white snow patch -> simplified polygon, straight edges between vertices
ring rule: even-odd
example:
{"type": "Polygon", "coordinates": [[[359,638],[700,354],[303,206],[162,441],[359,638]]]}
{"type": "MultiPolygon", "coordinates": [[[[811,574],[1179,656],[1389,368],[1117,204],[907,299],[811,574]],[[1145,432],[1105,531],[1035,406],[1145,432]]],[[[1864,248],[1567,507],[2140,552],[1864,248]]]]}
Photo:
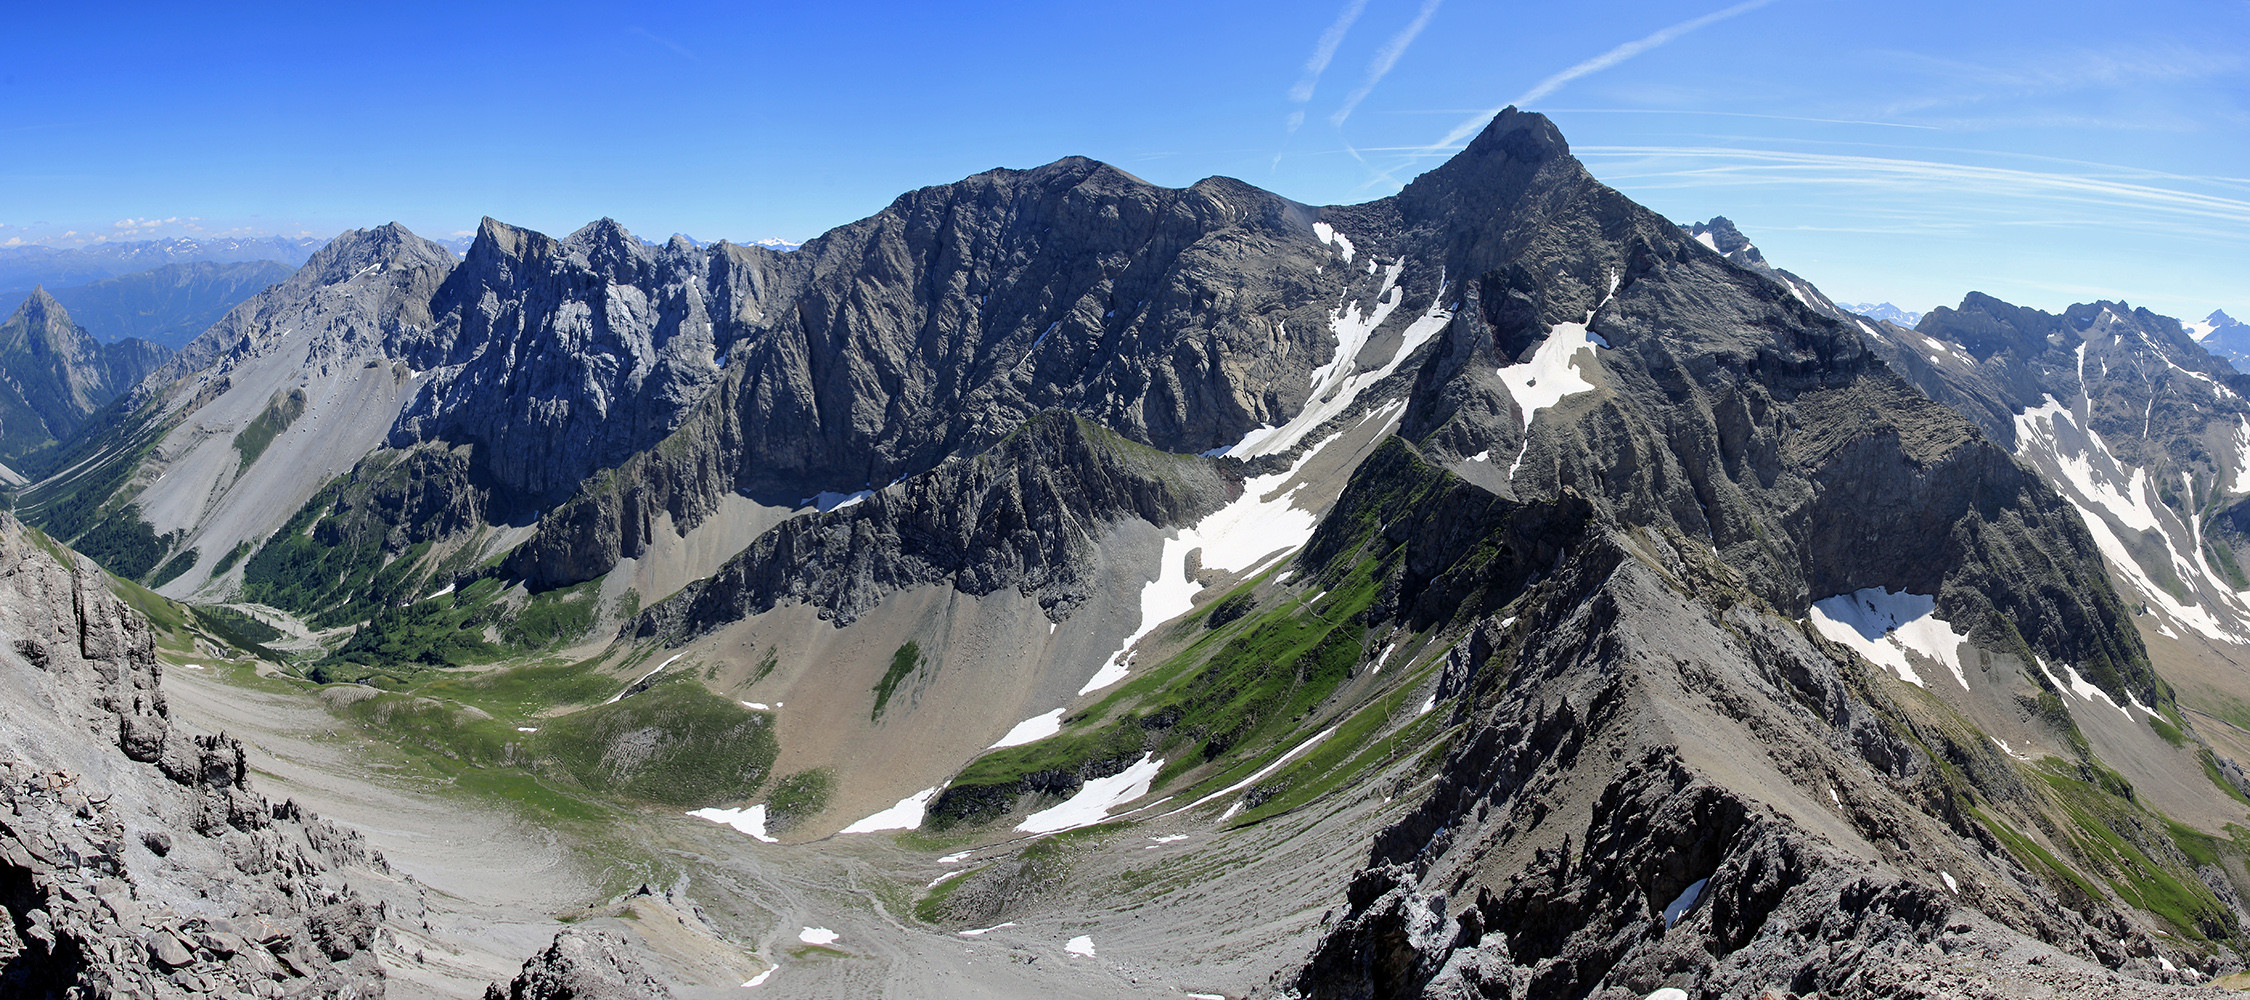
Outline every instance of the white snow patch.
{"type": "Polygon", "coordinates": [[[824,491],[800,501],[799,507],[811,506],[824,513],[854,505],[863,501],[874,495],[873,489],[863,489],[855,492],[824,491]]]}
{"type": "Polygon", "coordinates": [[[1612,273],[1608,294],[1581,322],[1556,324],[1528,361],[1500,367],[1497,373],[1518,404],[1522,426],[1527,438],[1508,473],[1511,483],[1528,449],[1528,430],[1538,410],[1553,406],[1569,396],[1594,389],[1595,385],[1579,373],[1589,370],[1577,363],[1581,351],[1608,347],[1606,340],[1589,330],[1592,319],[1614,294],[1618,285],[1618,276],[1612,273]]]}
{"type": "MultiPolygon", "coordinates": [[[[2130,720],[2131,716],[2130,710],[2113,699],[2104,691],[2083,677],[2074,666],[2067,663],[2061,664],[2068,682],[2056,676],[2048,664],[2042,659],[2036,659],[2038,666],[2049,681],[2058,687],[2064,687],[2085,701],[2101,703],[2119,711],[2130,720]]],[[[2151,715],[2156,714],[2138,703],[2136,699],[2128,694],[2128,702],[2151,715]]]]}
{"type": "Polygon", "coordinates": [[[1146,795],[1152,782],[1165,762],[1145,753],[1138,762],[1116,775],[1086,781],[1072,797],[1059,805],[1032,814],[1015,829],[1022,832],[1049,833],[1097,823],[1105,819],[1111,809],[1146,795]]]}
{"type": "Polygon", "coordinates": [[[1901,679],[1918,686],[1927,686],[1907,660],[1908,649],[1946,665],[1965,690],[1969,687],[1957,650],[1968,638],[1934,615],[1935,599],[1931,596],[1892,592],[1876,586],[1814,602],[1811,621],[1823,636],[1853,649],[1870,661],[1893,670],[1901,679]]]}
{"type": "Polygon", "coordinates": [[[1833,803],[1840,807],[1841,805],[1840,795],[1835,787],[1831,786],[1828,791],[1833,803]]]}
{"type": "Polygon", "coordinates": [[[1071,954],[1090,958],[1095,957],[1095,946],[1090,936],[1080,935],[1069,940],[1066,944],[1064,950],[1071,954]]]}
{"type": "Polygon", "coordinates": [[[732,827],[764,843],[777,843],[777,839],[766,835],[766,805],[760,804],[743,809],[704,808],[688,812],[687,815],[732,827]]]}
{"type": "Polygon", "coordinates": [[[1714,238],[1710,232],[1703,232],[1695,235],[1694,240],[1714,252],[1720,252],[1717,246],[1714,238]]]}
{"type": "Polygon", "coordinates": [[[1011,921],[985,928],[963,930],[956,933],[960,936],[969,937],[978,937],[997,930],[1018,926],[1015,922],[1011,921]]]}
{"type": "Polygon", "coordinates": [[[1167,816],[1193,809],[1243,790],[1318,744],[1335,732],[1334,726],[1304,741],[1264,767],[1245,778],[1225,788],[1207,795],[1190,804],[1163,815],[1167,816]]]}
{"type": "Polygon", "coordinates": [[[771,711],[770,706],[765,703],[746,701],[740,701],[741,705],[747,708],[759,711],[771,711]]]}
{"type": "Polygon", "coordinates": [[[1370,670],[1371,675],[1378,674],[1391,654],[1395,651],[1396,645],[1385,645],[1370,670]]]}
{"type": "Polygon", "coordinates": [[[2015,750],[2008,742],[1997,737],[1991,737],[1992,741],[2010,757],[2020,761],[2031,762],[2031,757],[2015,750]]]}
{"type": "Polygon", "coordinates": [[[535,733],[539,731],[537,727],[516,727],[516,731],[523,733],[535,733]]]}
{"type": "Polygon", "coordinates": [[[1311,373],[1311,391],[1302,410],[1283,426],[1256,428],[1223,454],[1244,459],[1291,450],[1312,430],[1347,411],[1364,389],[1392,375],[1406,359],[1443,329],[1454,313],[1441,307],[1447,286],[1443,280],[1428,310],[1407,327],[1393,356],[1379,367],[1360,372],[1357,359],[1375,333],[1403,301],[1404,290],[1396,283],[1405,266],[1402,260],[1385,269],[1374,307],[1363,314],[1356,299],[1330,312],[1330,327],[1338,342],[1331,360],[1311,373]]]}
{"type": "Polygon", "coordinates": [[[634,688],[681,658],[682,654],[675,654],[657,667],[651,670],[610,698],[603,704],[612,704],[618,701],[634,688]]]}
{"type": "Polygon", "coordinates": [[[1425,715],[1434,709],[1436,700],[1436,696],[1433,692],[1418,709],[1416,713],[1417,717],[1425,715]]]}
{"type": "Polygon", "coordinates": [[[1528,429],[1537,411],[1554,405],[1569,396],[1594,389],[1595,385],[1580,374],[1585,368],[1576,362],[1580,350],[1609,347],[1604,339],[1590,331],[1584,323],[1563,323],[1554,327],[1529,360],[1497,369],[1518,404],[1524,429],[1528,429]]]}
{"type": "Polygon", "coordinates": [[[1058,708],[1049,712],[1038,715],[1020,722],[988,749],[996,749],[1027,744],[1059,733],[1061,719],[1065,709],[1058,708]]]}
{"type": "Polygon", "coordinates": [[[1133,646],[1161,625],[1192,610],[1194,597],[1203,587],[1186,575],[1187,554],[1200,549],[1203,568],[1232,572],[1246,570],[1304,544],[1310,538],[1316,522],[1313,513],[1292,505],[1299,486],[1281,491],[1324,447],[1341,437],[1341,431],[1306,450],[1288,470],[1246,480],[1242,497],[1164,542],[1156,578],[1142,587],[1140,624],[1077,693],[1083,696],[1116,683],[1128,676],[1133,646]]]}
{"type": "Polygon", "coordinates": [[[942,865],[949,865],[958,863],[972,855],[974,850],[960,852],[942,857],[937,861],[942,865]]]}
{"type": "Polygon", "coordinates": [[[841,938],[838,933],[824,927],[812,927],[808,926],[801,929],[798,939],[805,944],[824,946],[832,944],[841,938]]]}
{"type": "Polygon", "coordinates": [[[939,791],[938,786],[922,790],[901,800],[895,805],[845,827],[840,833],[865,833],[896,829],[913,829],[919,827],[927,804],[939,791]]]}
{"type": "Polygon", "coordinates": [[[203,665],[192,663],[185,663],[181,666],[186,669],[201,670],[205,669],[203,665]]]}
{"type": "Polygon", "coordinates": [[[1939,873],[1948,890],[1958,896],[1960,891],[1958,881],[1947,871],[1941,870],[1939,873]]]}
{"type": "Polygon", "coordinates": [[[1469,461],[1486,462],[1490,462],[1490,450],[1488,448],[1468,458],[1469,461]]]}
{"type": "Polygon", "coordinates": [[[752,988],[762,985],[779,967],[775,966],[761,972],[742,984],[742,988],[752,988]]]}
{"type": "Polygon", "coordinates": [[[1663,917],[1667,928],[1674,926],[1687,910],[1691,908],[1699,899],[1708,882],[1708,877],[1696,881],[1685,888],[1664,910],[1663,917]]]}
{"type": "Polygon", "coordinates": [[[945,872],[927,884],[926,889],[934,889],[939,885],[963,873],[965,869],[945,872]]]}
{"type": "Polygon", "coordinates": [[[1323,244],[1334,245],[1345,263],[1350,264],[1354,255],[1355,247],[1351,240],[1335,230],[1331,225],[1325,222],[1315,222],[1313,228],[1316,236],[1323,244]]]}
{"type": "Polygon", "coordinates": [[[1674,987],[1665,987],[1656,990],[1647,996],[1646,1000],[1689,1000],[1689,996],[1685,990],[1674,987]]]}
{"type": "Polygon", "coordinates": [[[1166,835],[1147,838],[1156,844],[1163,844],[1181,841],[1188,839],[1188,835],[1184,834],[1166,835]]]}

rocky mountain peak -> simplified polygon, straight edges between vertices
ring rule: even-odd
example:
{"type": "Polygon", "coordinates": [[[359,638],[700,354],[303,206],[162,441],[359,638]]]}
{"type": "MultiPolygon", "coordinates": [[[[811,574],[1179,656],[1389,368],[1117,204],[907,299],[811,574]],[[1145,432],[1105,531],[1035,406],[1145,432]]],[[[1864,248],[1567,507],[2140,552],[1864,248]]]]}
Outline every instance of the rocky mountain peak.
{"type": "Polygon", "coordinates": [[[399,223],[393,222],[375,228],[350,230],[340,235],[315,254],[291,281],[307,281],[320,286],[339,284],[368,273],[380,273],[395,268],[428,267],[451,269],[456,259],[443,246],[418,236],[399,223]]]}
{"type": "MultiPolygon", "coordinates": [[[[634,284],[662,283],[656,272],[658,249],[643,243],[613,219],[605,217],[587,225],[572,233],[561,242],[561,249],[590,271],[612,282],[634,284]]],[[[675,254],[669,247],[663,251],[669,256],[675,254]]],[[[691,245],[686,252],[693,254],[691,245]]]]}
{"type": "Polygon", "coordinates": [[[1762,253],[1730,220],[1723,216],[1715,216],[1710,220],[1681,227],[1696,241],[1736,262],[1751,265],[1765,265],[1766,261],[1762,253]]]}
{"type": "Polygon", "coordinates": [[[1440,166],[1411,181],[1397,198],[1401,214],[1408,219],[1450,215],[1509,215],[1528,192],[1564,179],[1591,179],[1575,159],[1560,131],[1545,116],[1511,107],[1500,113],[1465,149],[1440,166]]]}
{"type": "Polygon", "coordinates": [[[77,355],[91,349],[91,339],[71,319],[66,309],[41,286],[34,289],[6,324],[6,350],[30,350],[35,353],[77,355]]]}

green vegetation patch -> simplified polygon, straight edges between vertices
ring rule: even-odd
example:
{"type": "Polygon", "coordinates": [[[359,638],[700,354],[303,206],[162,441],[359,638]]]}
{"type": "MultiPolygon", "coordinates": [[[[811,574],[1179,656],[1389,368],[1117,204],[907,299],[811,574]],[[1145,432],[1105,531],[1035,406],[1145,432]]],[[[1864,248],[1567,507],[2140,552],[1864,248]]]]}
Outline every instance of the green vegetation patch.
{"type": "Polygon", "coordinates": [[[148,578],[148,584],[152,587],[160,587],[176,579],[194,566],[200,557],[199,551],[194,548],[189,548],[171,557],[148,578]]]}
{"type": "Polygon", "coordinates": [[[265,409],[234,437],[232,444],[240,455],[240,468],[248,469],[281,433],[285,431],[304,412],[308,398],[303,388],[292,387],[284,393],[277,393],[269,402],[265,409]]]}
{"type": "Polygon", "coordinates": [[[776,781],[766,800],[768,829],[775,833],[783,832],[825,810],[834,786],[834,773],[828,768],[816,768],[793,773],[776,781]]]}
{"type": "Polygon", "coordinates": [[[141,516],[138,506],[127,504],[102,519],[72,540],[71,546],[116,575],[135,580],[147,578],[168,550],[180,540],[182,532],[176,531],[159,536],[141,516]]]}
{"type": "Polygon", "coordinates": [[[531,746],[542,762],[557,767],[591,789],[675,807],[693,807],[743,801],[753,795],[768,776],[778,749],[769,715],[752,712],[690,680],[662,681],[640,694],[553,720],[543,726],[531,746]]]}
{"type": "Polygon", "coordinates": [[[524,605],[501,622],[498,631],[502,641],[517,650],[538,651],[569,644],[584,638],[593,630],[599,611],[598,580],[591,580],[574,586],[532,595],[524,605]]]}
{"type": "MultiPolygon", "coordinates": [[[[2177,847],[2176,828],[2128,802],[2110,787],[2113,783],[2097,772],[2096,782],[2050,771],[2044,775],[2071,823],[2062,832],[2090,871],[2101,873],[2125,902],[2165,919],[2186,936],[2199,940],[2225,940],[2240,933],[2231,911],[2178,862],[2166,857],[2166,847],[2177,847]],[[2150,833],[2146,843],[2141,842],[2143,833],[2150,833]]],[[[2218,842],[2212,838],[2197,847],[2212,850],[2218,842]]]]}
{"type": "Polygon", "coordinates": [[[875,695],[870,717],[871,721],[879,721],[897,687],[924,664],[925,658],[917,643],[913,640],[909,640],[896,650],[884,675],[872,689],[875,695]]]}
{"type": "Polygon", "coordinates": [[[421,601],[407,607],[382,607],[332,654],[314,666],[309,675],[318,682],[359,681],[387,677],[394,681],[408,681],[430,668],[463,666],[500,659],[504,651],[486,638],[485,627],[497,617],[493,600],[501,586],[498,581],[487,579],[454,593],[421,601]]]}
{"type": "MultiPolygon", "coordinates": [[[[1247,582],[1174,630],[1173,635],[1196,637],[1183,651],[1130,679],[1054,737],[981,755],[958,774],[928,813],[932,830],[990,820],[1007,813],[1023,793],[1072,787],[1071,779],[1114,772],[1149,752],[1168,761],[1156,780],[1159,785],[1212,761],[1229,758],[1231,775],[1246,774],[1322,723],[1316,721],[1365,655],[1366,616],[1397,554],[1365,556],[1322,575],[1327,589],[1315,601],[1284,600],[1262,610],[1243,598],[1257,582],[1247,582]],[[1223,607],[1241,611],[1233,623],[1208,628],[1209,617],[1223,607]]],[[[1354,736],[1348,741],[1340,734],[1317,756],[1323,780],[1306,782],[1287,802],[1292,805],[1337,786],[1352,768],[1372,766],[1382,755],[1345,760],[1395,713],[1404,695],[1394,692],[1385,702],[1357,712],[1347,724],[1354,736]]],[[[1218,788],[1216,775],[1202,783],[1218,788]]]]}
{"type": "Polygon", "coordinates": [[[250,541],[246,540],[239,543],[215,563],[211,573],[213,577],[221,576],[233,568],[243,558],[251,553],[255,547],[250,541]]]}

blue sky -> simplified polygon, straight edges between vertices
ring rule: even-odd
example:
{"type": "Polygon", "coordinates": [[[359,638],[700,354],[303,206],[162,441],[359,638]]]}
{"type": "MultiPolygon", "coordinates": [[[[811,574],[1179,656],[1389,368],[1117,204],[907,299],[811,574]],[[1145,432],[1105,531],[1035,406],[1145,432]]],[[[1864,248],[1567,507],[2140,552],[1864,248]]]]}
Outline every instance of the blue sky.
{"type": "Polygon", "coordinates": [[[226,232],[328,234],[394,219],[433,237],[470,229],[482,214],[558,234],[606,214],[646,237],[803,238],[877,210],[904,189],[1083,153],[1169,186],[1223,173],[1316,205],[1371,200],[1437,163],[1491,110],[1515,102],[1552,115],[1596,176],[1677,221],[1729,215],[1775,260],[1845,301],[1889,300],[1916,310],[1955,302],[1970,288],[2048,309],[2102,296],[2194,318],[2220,307],[2250,313],[2250,0],[2014,3],[1665,0],[1542,4],[1431,0],[1316,0],[1308,3],[984,4],[427,4],[242,6],[216,16],[181,5],[122,8],[51,4],[10,12],[11,46],[0,93],[0,244],[226,232]]]}

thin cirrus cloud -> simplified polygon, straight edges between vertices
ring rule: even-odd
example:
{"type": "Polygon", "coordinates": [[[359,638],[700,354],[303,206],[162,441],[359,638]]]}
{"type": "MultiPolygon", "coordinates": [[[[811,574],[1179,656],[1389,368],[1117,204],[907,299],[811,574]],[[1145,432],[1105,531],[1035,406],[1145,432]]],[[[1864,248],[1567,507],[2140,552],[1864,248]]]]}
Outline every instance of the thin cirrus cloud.
{"type": "MultiPolygon", "coordinates": [[[[1644,189],[1666,186],[1771,185],[1782,184],[1819,185],[1850,189],[1861,194],[1878,191],[1945,192],[1948,204],[1961,205],[1963,196],[1983,205],[2041,203],[2051,210],[2045,217],[2018,216],[2015,225],[2122,225],[2218,239],[2237,239],[2242,225],[2250,225],[2250,200],[2079,172],[2068,174],[1901,158],[1725,147],[1642,146],[1585,146],[1573,151],[1585,158],[1612,161],[1602,175],[1644,189]]],[[[2097,171],[2150,178],[2151,172],[2091,165],[2097,171]]],[[[2209,182],[2224,185],[2230,179],[2210,177],[2209,182]]],[[[2180,182],[2204,180],[2178,176],[2180,182]]]]}
{"type": "MultiPolygon", "coordinates": [[[[1664,28],[1642,38],[1619,45],[1603,53],[1547,77],[1510,103],[1520,108],[1551,95],[1572,81],[1614,66],[1699,29],[1770,4],[1774,0],[1745,0],[1732,6],[1664,28]]],[[[1434,151],[1452,147],[1466,140],[1507,106],[1503,105],[1477,114],[1466,119],[1429,148],[1434,151]]]]}
{"type": "Polygon", "coordinates": [[[1425,0],[1414,19],[1384,44],[1376,53],[1362,82],[1330,117],[1331,124],[1341,126],[1390,71],[1421,32],[1426,28],[1441,4],[1443,0],[1425,0]]]}
{"type": "MultiPolygon", "coordinates": [[[[1369,0],[1348,0],[1347,4],[1319,38],[1300,78],[1288,93],[1289,101],[1299,106],[1309,102],[1320,78],[1324,73],[1349,30],[1363,12],[1369,0]]],[[[1292,134],[1304,121],[1304,112],[1301,107],[1288,115],[1287,128],[1292,134]]]]}

